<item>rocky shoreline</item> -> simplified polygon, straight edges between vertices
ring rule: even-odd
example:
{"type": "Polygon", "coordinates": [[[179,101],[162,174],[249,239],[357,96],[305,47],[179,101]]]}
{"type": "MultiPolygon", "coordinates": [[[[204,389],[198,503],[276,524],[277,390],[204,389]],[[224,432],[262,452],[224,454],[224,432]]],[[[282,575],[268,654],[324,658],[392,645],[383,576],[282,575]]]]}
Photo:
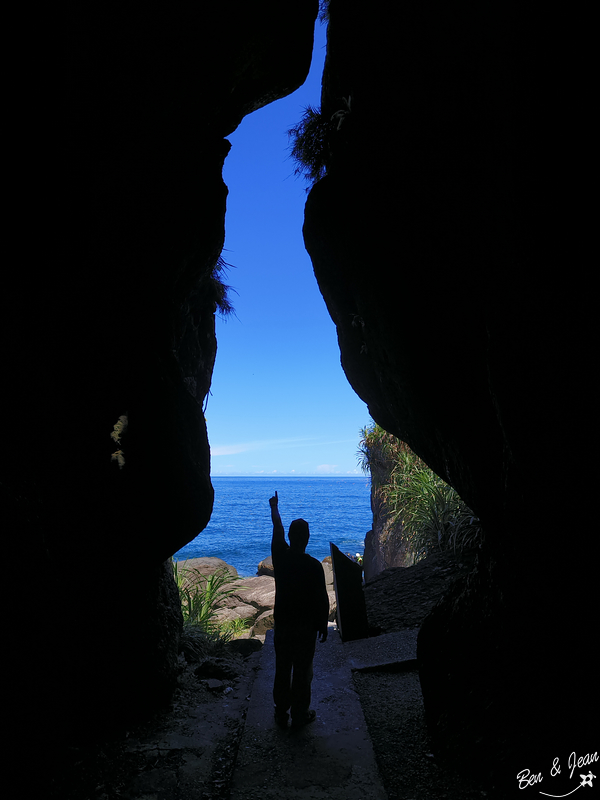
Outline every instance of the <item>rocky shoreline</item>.
{"type": "MultiPolygon", "coordinates": [[[[384,570],[365,583],[364,590],[371,633],[390,632],[419,626],[424,618],[456,579],[473,569],[477,548],[457,553],[434,551],[425,560],[411,567],[392,567],[384,570]]],[[[221,602],[215,619],[219,622],[248,619],[248,629],[235,638],[242,639],[257,639],[264,643],[266,631],[274,627],[273,613],[275,597],[275,580],[270,556],[259,563],[256,576],[240,577],[235,567],[218,558],[202,557],[178,562],[178,568],[183,571],[187,569],[209,575],[220,569],[227,569],[240,584],[239,588],[221,602]]],[[[331,556],[321,562],[324,570],[330,606],[329,621],[336,622],[337,605],[331,556]]]]}
{"type": "MultiPolygon", "coordinates": [[[[256,577],[240,577],[236,569],[221,559],[212,557],[204,557],[183,560],[177,563],[178,570],[185,576],[186,571],[191,574],[195,572],[208,576],[219,570],[226,569],[235,579],[239,579],[239,588],[222,600],[217,611],[216,619],[217,623],[239,620],[248,620],[248,628],[237,639],[258,639],[264,642],[266,631],[274,627],[273,613],[275,598],[275,583],[270,556],[259,563],[256,577]]],[[[337,613],[337,604],[333,581],[333,570],[330,556],[321,561],[324,571],[330,606],[329,621],[335,622],[337,613]]]]}

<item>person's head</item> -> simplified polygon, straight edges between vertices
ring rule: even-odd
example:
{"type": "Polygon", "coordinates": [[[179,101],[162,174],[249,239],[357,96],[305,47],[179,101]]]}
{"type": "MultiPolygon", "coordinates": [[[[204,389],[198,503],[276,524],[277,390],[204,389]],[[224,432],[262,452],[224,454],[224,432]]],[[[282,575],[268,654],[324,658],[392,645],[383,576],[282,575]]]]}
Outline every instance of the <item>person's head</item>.
{"type": "Polygon", "coordinates": [[[290,545],[294,550],[304,550],[308,544],[309,538],[309,524],[303,519],[296,519],[291,522],[288,534],[290,545]]]}

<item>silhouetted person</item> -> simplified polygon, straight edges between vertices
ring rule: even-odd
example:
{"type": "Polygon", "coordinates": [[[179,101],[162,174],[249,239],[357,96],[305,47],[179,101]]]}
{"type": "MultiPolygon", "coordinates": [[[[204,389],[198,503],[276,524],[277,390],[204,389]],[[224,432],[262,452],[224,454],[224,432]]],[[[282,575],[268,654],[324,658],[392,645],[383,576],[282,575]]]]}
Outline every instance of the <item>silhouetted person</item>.
{"type": "Polygon", "coordinates": [[[276,721],[280,724],[287,724],[290,708],[293,727],[304,725],[315,720],[316,712],[310,709],[313,662],[317,633],[321,642],[326,642],[328,629],[329,603],[323,568],[319,561],[304,552],[309,540],[309,525],[304,519],[297,519],[291,523],[288,534],[290,545],[285,540],[284,530],[278,508],[278,492],[269,501],[273,526],[271,551],[276,587],[274,614],[275,625],[274,640],[276,659],[276,671],[273,691],[276,721]]]}

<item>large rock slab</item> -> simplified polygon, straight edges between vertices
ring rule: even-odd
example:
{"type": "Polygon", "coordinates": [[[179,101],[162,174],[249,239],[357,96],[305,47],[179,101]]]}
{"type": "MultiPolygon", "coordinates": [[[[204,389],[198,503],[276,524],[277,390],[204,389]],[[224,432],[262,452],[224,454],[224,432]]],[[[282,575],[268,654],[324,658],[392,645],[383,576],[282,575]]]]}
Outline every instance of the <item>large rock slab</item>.
{"type": "Polygon", "coordinates": [[[433,550],[428,557],[410,567],[393,567],[385,570],[363,586],[370,630],[388,633],[409,628],[419,628],[427,616],[450,589],[456,580],[467,575],[473,570],[478,549],[461,552],[433,550]]]}
{"type": "Polygon", "coordinates": [[[330,542],[334,575],[334,584],[337,603],[336,612],[339,632],[344,642],[368,637],[368,623],[362,583],[362,569],[360,565],[343,554],[334,544],[330,542]]]}

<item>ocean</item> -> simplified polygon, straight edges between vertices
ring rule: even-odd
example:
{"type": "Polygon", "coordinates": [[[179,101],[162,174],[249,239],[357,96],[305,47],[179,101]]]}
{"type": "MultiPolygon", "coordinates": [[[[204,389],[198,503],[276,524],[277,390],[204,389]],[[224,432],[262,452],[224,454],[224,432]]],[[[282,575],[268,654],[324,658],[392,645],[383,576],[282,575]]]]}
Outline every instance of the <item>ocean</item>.
{"type": "Polygon", "coordinates": [[[208,526],[192,541],[174,555],[175,561],[206,556],[219,557],[236,568],[241,577],[255,576],[259,562],[269,556],[272,531],[269,498],[278,492],[279,509],[286,534],[293,519],[303,518],[309,523],[310,537],[307,552],[320,561],[330,553],[329,543],[333,542],[343,553],[363,554],[365,534],[372,528],[372,516],[370,504],[370,481],[368,477],[224,477],[212,476],[215,493],[214,510],[208,526]]]}

